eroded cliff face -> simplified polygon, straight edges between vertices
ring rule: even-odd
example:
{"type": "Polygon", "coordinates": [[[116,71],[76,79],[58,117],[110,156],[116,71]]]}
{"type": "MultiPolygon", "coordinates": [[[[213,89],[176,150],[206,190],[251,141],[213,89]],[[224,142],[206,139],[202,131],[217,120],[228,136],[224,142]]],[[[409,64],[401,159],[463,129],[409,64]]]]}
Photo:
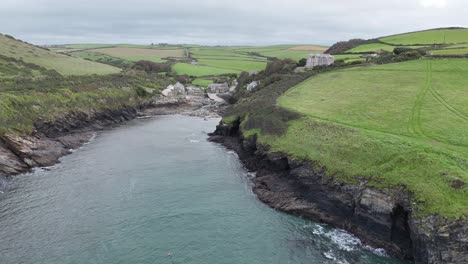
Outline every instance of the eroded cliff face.
{"type": "Polygon", "coordinates": [[[21,134],[11,133],[0,136],[0,175],[13,175],[25,172],[35,167],[44,167],[53,165],[58,162],[59,158],[69,153],[91,139],[93,135],[93,131],[115,124],[130,120],[137,116],[137,107],[124,106],[119,109],[111,110],[98,111],[86,113],[82,112],[71,112],[58,119],[53,121],[39,120],[35,123],[35,128],[33,132],[29,134],[21,134]]]}
{"type": "Polygon", "coordinates": [[[468,232],[466,219],[449,221],[436,216],[432,216],[421,219],[416,217],[412,214],[411,197],[404,189],[377,189],[367,186],[365,179],[353,185],[340,183],[323,168],[310,162],[297,161],[281,153],[271,153],[263,146],[258,144],[255,137],[243,138],[239,130],[239,121],[232,124],[220,124],[212,135],[211,140],[222,144],[228,148],[235,150],[248,169],[256,172],[254,191],[262,201],[274,208],[321,222],[327,223],[354,233],[366,243],[372,246],[385,248],[391,255],[421,263],[468,263],[468,232]]]}
{"type": "Polygon", "coordinates": [[[0,176],[11,176],[29,171],[35,167],[46,167],[56,164],[62,156],[69,154],[74,149],[89,141],[93,137],[94,132],[135,118],[140,114],[144,116],[149,115],[184,114],[201,117],[210,117],[219,116],[218,113],[223,111],[224,105],[208,100],[203,94],[187,96],[183,98],[175,98],[155,97],[134,106],[124,105],[116,109],[108,109],[83,112],[78,111],[66,113],[61,117],[54,120],[37,120],[34,124],[34,131],[28,134],[20,133],[11,133],[0,135],[0,176]]]}

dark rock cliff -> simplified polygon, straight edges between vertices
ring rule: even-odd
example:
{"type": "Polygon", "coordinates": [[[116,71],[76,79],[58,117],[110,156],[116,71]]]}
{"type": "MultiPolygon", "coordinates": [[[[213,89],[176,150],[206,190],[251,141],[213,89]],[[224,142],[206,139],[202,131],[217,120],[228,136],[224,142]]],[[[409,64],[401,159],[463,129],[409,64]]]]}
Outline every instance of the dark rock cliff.
{"type": "Polygon", "coordinates": [[[0,175],[13,175],[25,172],[35,167],[51,166],[58,162],[59,158],[69,153],[71,149],[75,149],[91,139],[93,135],[93,131],[101,129],[108,126],[136,118],[139,107],[122,106],[121,108],[90,112],[86,113],[82,112],[71,112],[58,119],[53,121],[41,120],[37,120],[34,126],[34,131],[29,134],[19,134],[11,133],[0,136],[0,175]]]}
{"type": "Polygon", "coordinates": [[[432,216],[421,219],[412,216],[411,197],[404,190],[392,189],[380,190],[366,186],[365,180],[355,185],[340,183],[327,174],[326,170],[310,162],[297,161],[281,153],[270,153],[267,148],[257,143],[256,137],[244,138],[239,130],[239,121],[230,124],[220,124],[211,136],[211,140],[222,144],[227,148],[235,150],[245,165],[249,170],[257,172],[254,181],[254,191],[263,202],[274,208],[350,231],[371,246],[384,248],[389,253],[397,257],[414,261],[418,263],[457,263],[468,263],[468,232],[466,220],[449,221],[437,216],[432,216]]]}

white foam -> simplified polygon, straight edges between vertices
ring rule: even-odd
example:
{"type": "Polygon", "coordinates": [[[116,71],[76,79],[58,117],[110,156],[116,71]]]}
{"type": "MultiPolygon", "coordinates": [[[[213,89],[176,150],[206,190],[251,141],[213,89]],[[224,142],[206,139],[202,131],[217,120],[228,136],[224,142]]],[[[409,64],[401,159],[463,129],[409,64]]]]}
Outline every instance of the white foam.
{"type": "Polygon", "coordinates": [[[386,251],[382,248],[374,248],[370,246],[367,245],[363,247],[365,248],[365,249],[370,251],[374,254],[379,256],[388,257],[388,255],[386,251]]]}
{"type": "Polygon", "coordinates": [[[226,152],[230,154],[231,154],[237,157],[238,157],[238,155],[235,151],[231,150],[230,150],[226,152]]]}
{"type": "Polygon", "coordinates": [[[324,229],[323,227],[319,225],[315,225],[313,231],[312,230],[313,234],[317,235],[321,235],[325,234],[324,229]]]}
{"type": "Polygon", "coordinates": [[[360,240],[349,233],[342,230],[334,229],[336,230],[330,231],[332,232],[325,233],[325,236],[329,238],[336,244],[337,244],[340,249],[347,251],[351,251],[356,250],[356,247],[361,245],[362,244],[360,240]]]}
{"type": "Polygon", "coordinates": [[[336,258],[332,251],[332,250],[327,251],[329,252],[325,252],[323,253],[325,257],[329,259],[337,261],[336,260],[336,258]]]}
{"type": "Polygon", "coordinates": [[[190,140],[190,143],[198,143],[201,141],[197,140],[190,140]]]}

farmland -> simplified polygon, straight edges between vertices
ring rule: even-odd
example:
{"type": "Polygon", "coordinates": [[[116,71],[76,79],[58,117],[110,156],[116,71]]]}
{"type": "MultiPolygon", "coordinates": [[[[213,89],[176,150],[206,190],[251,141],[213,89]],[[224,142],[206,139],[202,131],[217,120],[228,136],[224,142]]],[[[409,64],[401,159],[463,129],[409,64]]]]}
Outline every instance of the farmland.
{"type": "Polygon", "coordinates": [[[468,29],[461,28],[463,29],[439,29],[423,31],[402,34],[385,37],[380,39],[381,42],[396,45],[403,45],[436,44],[450,44],[457,43],[468,42],[468,29]]]}
{"type": "Polygon", "coordinates": [[[173,66],[173,69],[176,73],[181,74],[187,74],[187,75],[200,77],[201,76],[209,76],[226,74],[231,73],[240,73],[240,71],[239,70],[229,69],[218,68],[214,67],[199,65],[194,65],[186,63],[178,63],[173,66]]]}
{"type": "Polygon", "coordinates": [[[178,63],[172,68],[179,74],[185,74],[195,76],[209,76],[230,73],[238,73],[242,71],[260,71],[264,69],[269,58],[278,58],[282,59],[289,58],[295,60],[305,58],[312,53],[319,53],[323,52],[325,48],[320,46],[300,45],[302,46],[288,45],[281,45],[277,46],[255,47],[202,47],[198,46],[189,48],[193,60],[196,61],[196,65],[185,63],[178,63]]]}
{"type": "MultiPolygon", "coordinates": [[[[50,50],[34,46],[4,35],[0,38],[0,135],[7,132],[31,132],[34,123],[39,118],[52,120],[72,111],[93,111],[103,109],[116,109],[125,105],[136,105],[146,96],[157,92],[172,82],[168,77],[141,73],[137,76],[133,74],[128,74],[119,68],[83,59],[69,55],[60,54],[50,50]]],[[[116,59],[102,54],[97,57],[88,58],[97,60],[116,59]]],[[[93,53],[88,54],[86,50],[82,50],[82,56],[97,56],[93,53]]]]}
{"type": "Polygon", "coordinates": [[[101,74],[117,73],[121,70],[118,68],[103,64],[89,61],[57,53],[31,45],[0,34],[0,55],[21,60],[27,63],[32,63],[51,70],[55,70],[63,75],[78,75],[101,74]]]}
{"type": "Polygon", "coordinates": [[[170,58],[168,57],[177,58],[182,58],[184,55],[184,49],[162,49],[140,48],[118,47],[112,48],[106,48],[92,49],[88,51],[100,53],[114,57],[119,58],[126,60],[131,61],[147,60],[155,62],[162,62],[164,58],[170,58]]]}
{"type": "Polygon", "coordinates": [[[458,217],[467,213],[467,187],[453,188],[453,183],[459,181],[468,182],[468,139],[465,134],[468,129],[468,94],[463,84],[468,81],[468,76],[464,70],[468,67],[468,61],[459,59],[444,59],[442,60],[421,60],[377,66],[360,67],[320,74],[291,89],[277,101],[284,108],[303,114],[302,118],[290,122],[287,132],[283,136],[261,135],[260,140],[271,146],[273,150],[287,153],[294,157],[316,161],[327,168],[329,172],[344,181],[353,182],[359,177],[369,178],[369,184],[378,187],[404,185],[413,192],[418,203],[416,212],[421,215],[437,213],[450,217],[458,217]]]}
{"type": "Polygon", "coordinates": [[[394,48],[401,47],[416,49],[423,49],[434,55],[466,55],[468,46],[468,29],[435,29],[409,33],[390,36],[372,40],[372,43],[363,44],[346,51],[346,53],[369,53],[383,51],[392,52],[394,48]]]}
{"type": "Polygon", "coordinates": [[[53,49],[73,56],[122,68],[128,67],[131,63],[141,60],[147,60],[159,63],[171,60],[175,60],[173,71],[178,74],[182,75],[186,74],[192,76],[212,76],[230,73],[239,73],[243,71],[260,71],[264,69],[268,60],[272,58],[299,60],[306,57],[312,53],[322,53],[327,47],[312,45],[284,45],[257,47],[213,47],[193,45],[165,45],[167,46],[151,45],[115,44],[116,45],[102,44],[70,44],[55,46],[53,49]],[[190,58],[187,58],[185,52],[186,48],[190,53],[190,58]]]}

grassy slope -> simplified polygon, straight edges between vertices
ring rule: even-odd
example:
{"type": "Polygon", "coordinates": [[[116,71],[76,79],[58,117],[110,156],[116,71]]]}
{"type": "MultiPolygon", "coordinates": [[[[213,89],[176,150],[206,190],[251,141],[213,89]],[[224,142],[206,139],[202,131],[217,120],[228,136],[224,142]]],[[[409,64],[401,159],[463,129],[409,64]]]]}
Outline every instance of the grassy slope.
{"type": "Polygon", "coordinates": [[[277,46],[255,47],[197,47],[189,48],[193,58],[197,60],[199,66],[176,64],[173,68],[178,74],[187,74],[197,76],[215,75],[225,73],[236,73],[242,71],[258,71],[262,70],[266,67],[267,57],[288,58],[296,60],[307,57],[310,53],[318,53],[323,52],[324,47],[316,46],[279,45],[277,46]]]}
{"type": "Polygon", "coordinates": [[[464,48],[449,48],[438,50],[436,50],[432,51],[433,56],[434,55],[467,55],[468,53],[468,47],[464,48]]]}
{"type": "Polygon", "coordinates": [[[46,68],[55,70],[61,74],[66,75],[77,75],[100,74],[107,74],[116,73],[121,70],[118,68],[103,64],[89,61],[56,53],[52,51],[45,50],[26,43],[21,42],[2,35],[0,35],[0,55],[22,60],[26,62],[36,64],[46,68]]]}
{"type": "Polygon", "coordinates": [[[230,73],[240,73],[240,71],[239,70],[229,69],[218,68],[214,67],[198,65],[193,65],[185,63],[177,63],[173,66],[173,70],[178,74],[186,74],[192,76],[205,76],[218,75],[230,73]]]}
{"type": "Polygon", "coordinates": [[[147,60],[155,62],[162,62],[163,58],[170,57],[182,58],[184,55],[184,49],[175,49],[143,48],[121,47],[114,47],[112,48],[102,48],[91,50],[90,51],[96,52],[108,55],[113,57],[120,58],[125,60],[132,61],[147,60]]]}
{"type": "Polygon", "coordinates": [[[432,50],[434,55],[462,55],[467,54],[465,49],[460,49],[468,47],[468,29],[436,29],[396,35],[384,37],[377,40],[381,42],[376,43],[364,44],[347,51],[347,53],[352,53],[375,52],[380,50],[391,51],[396,47],[401,46],[415,49],[422,48],[432,50]],[[431,47],[435,44],[443,44],[442,48],[440,47],[431,47]]]}
{"type": "Polygon", "coordinates": [[[397,45],[404,45],[427,44],[444,44],[461,43],[468,42],[468,29],[434,29],[436,30],[431,30],[409,33],[385,37],[380,39],[381,42],[397,45]]]}
{"type": "Polygon", "coordinates": [[[144,100],[146,95],[156,93],[171,82],[168,78],[153,74],[121,72],[118,68],[73,57],[59,54],[24,43],[4,36],[0,36],[0,135],[7,132],[24,133],[31,132],[34,123],[38,118],[53,120],[72,111],[95,111],[101,109],[115,109],[125,105],[134,105],[144,100]],[[115,72],[120,74],[93,75],[95,73],[114,73],[115,72]],[[58,73],[49,69],[56,69],[58,73]]]}
{"type": "Polygon", "coordinates": [[[352,182],[358,177],[367,178],[370,184],[379,187],[404,185],[415,194],[417,213],[421,215],[436,213],[449,217],[459,217],[468,214],[468,187],[457,189],[450,187],[457,180],[468,183],[468,139],[465,134],[468,129],[468,94],[462,83],[468,82],[468,74],[464,71],[468,66],[468,60],[422,60],[378,66],[354,68],[321,74],[308,80],[287,92],[278,102],[281,106],[306,115],[301,119],[290,122],[290,126],[286,134],[280,137],[261,135],[260,140],[271,145],[274,150],[286,152],[296,157],[316,161],[325,166],[333,175],[345,181],[352,182]]]}

